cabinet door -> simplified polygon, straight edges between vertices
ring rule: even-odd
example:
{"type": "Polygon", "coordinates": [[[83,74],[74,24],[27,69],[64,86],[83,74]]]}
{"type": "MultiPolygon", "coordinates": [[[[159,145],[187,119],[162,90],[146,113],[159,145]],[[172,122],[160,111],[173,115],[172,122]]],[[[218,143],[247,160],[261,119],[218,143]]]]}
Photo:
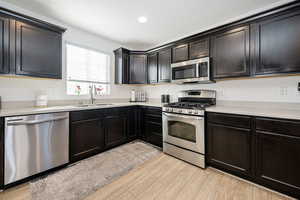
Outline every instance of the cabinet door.
{"type": "Polygon", "coordinates": [[[172,63],[180,62],[188,60],[188,44],[181,44],[183,45],[179,45],[172,48],[173,57],[172,58],[172,63]]]}
{"type": "Polygon", "coordinates": [[[105,147],[108,148],[124,143],[126,141],[127,129],[127,123],[128,117],[127,119],[126,115],[121,115],[115,114],[117,115],[113,115],[105,117],[104,121],[105,127],[105,147]]]}
{"type": "Polygon", "coordinates": [[[129,140],[133,140],[137,138],[140,130],[140,111],[139,107],[133,107],[129,110],[128,115],[128,130],[127,139],[129,140]]]}
{"type": "Polygon", "coordinates": [[[9,33],[10,19],[5,16],[0,14],[0,73],[9,73],[9,54],[9,33]]]}
{"type": "Polygon", "coordinates": [[[170,77],[171,71],[171,49],[165,49],[167,50],[163,50],[158,53],[158,82],[170,82],[171,75],[170,77]]]}
{"type": "Polygon", "coordinates": [[[0,118],[0,189],[3,188],[4,184],[4,118],[0,118]]]}
{"type": "Polygon", "coordinates": [[[146,55],[137,55],[133,54],[131,55],[130,56],[130,83],[133,84],[146,84],[147,82],[147,76],[146,63],[147,59],[146,55]]]}
{"type": "Polygon", "coordinates": [[[273,16],[265,20],[258,22],[251,27],[253,31],[253,46],[255,47],[253,55],[254,63],[254,71],[255,75],[259,75],[277,73],[300,72],[300,44],[299,40],[300,30],[300,10],[294,12],[290,12],[287,14],[282,14],[275,17],[273,16]]]}
{"type": "Polygon", "coordinates": [[[251,139],[251,132],[249,129],[239,128],[234,127],[215,124],[208,123],[207,141],[208,149],[208,161],[211,165],[226,169],[230,171],[239,175],[251,175],[251,148],[252,144],[251,139]]]}
{"type": "Polygon", "coordinates": [[[62,42],[61,34],[56,32],[45,29],[25,23],[21,22],[16,22],[16,74],[20,75],[24,75],[40,77],[51,78],[61,78],[61,69],[62,59],[61,61],[62,52],[61,48],[62,42]]]}
{"type": "Polygon", "coordinates": [[[300,163],[300,137],[291,136],[278,134],[270,132],[257,131],[257,170],[256,175],[258,179],[264,183],[273,187],[273,188],[294,196],[300,196],[300,173],[299,169],[300,163]]]}
{"type": "Polygon", "coordinates": [[[77,161],[83,159],[100,152],[104,149],[104,132],[101,121],[100,119],[91,119],[87,120],[72,122],[71,124],[70,143],[70,160],[73,161],[77,161]]]}
{"type": "Polygon", "coordinates": [[[120,48],[114,51],[115,57],[115,84],[128,84],[129,82],[129,50],[122,48],[120,48]]]}
{"type": "Polygon", "coordinates": [[[250,75],[249,58],[249,26],[244,26],[227,31],[223,32],[217,34],[212,37],[212,61],[214,76],[214,78],[220,78],[237,77],[248,76],[250,75]]]}
{"type": "Polygon", "coordinates": [[[196,59],[204,57],[208,57],[209,55],[209,38],[204,38],[206,39],[201,39],[190,43],[189,46],[189,59],[196,59]]]}
{"type": "Polygon", "coordinates": [[[145,120],[145,125],[144,129],[145,127],[146,141],[152,144],[157,146],[162,147],[163,143],[162,134],[162,125],[159,123],[147,120],[146,118],[145,120]]]}
{"type": "Polygon", "coordinates": [[[158,75],[158,60],[157,53],[152,53],[154,54],[149,54],[148,57],[148,83],[152,84],[153,83],[157,83],[158,75]]]}

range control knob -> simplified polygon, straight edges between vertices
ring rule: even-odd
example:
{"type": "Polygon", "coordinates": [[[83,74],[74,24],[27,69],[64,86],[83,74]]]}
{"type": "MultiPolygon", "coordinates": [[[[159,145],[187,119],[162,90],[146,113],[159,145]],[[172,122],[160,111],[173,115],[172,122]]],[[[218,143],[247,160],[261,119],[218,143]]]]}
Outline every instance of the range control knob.
{"type": "Polygon", "coordinates": [[[178,109],[178,113],[182,113],[182,110],[180,109],[178,109]]]}
{"type": "Polygon", "coordinates": [[[195,110],[194,113],[195,115],[199,114],[197,110],[195,110]]]}
{"type": "Polygon", "coordinates": [[[192,114],[192,110],[188,110],[188,114],[192,114]]]}

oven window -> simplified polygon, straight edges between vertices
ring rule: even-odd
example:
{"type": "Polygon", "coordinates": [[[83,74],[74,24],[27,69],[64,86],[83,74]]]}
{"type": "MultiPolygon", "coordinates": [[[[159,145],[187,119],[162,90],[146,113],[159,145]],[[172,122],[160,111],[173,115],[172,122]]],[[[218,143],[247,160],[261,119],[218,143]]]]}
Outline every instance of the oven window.
{"type": "Polygon", "coordinates": [[[196,142],[196,130],[195,126],[194,126],[190,124],[178,121],[168,121],[168,135],[175,137],[192,142],[196,142]]]}
{"type": "Polygon", "coordinates": [[[181,79],[194,78],[196,77],[196,66],[194,65],[187,65],[189,66],[177,67],[173,68],[172,71],[172,79],[175,80],[181,79]]]}

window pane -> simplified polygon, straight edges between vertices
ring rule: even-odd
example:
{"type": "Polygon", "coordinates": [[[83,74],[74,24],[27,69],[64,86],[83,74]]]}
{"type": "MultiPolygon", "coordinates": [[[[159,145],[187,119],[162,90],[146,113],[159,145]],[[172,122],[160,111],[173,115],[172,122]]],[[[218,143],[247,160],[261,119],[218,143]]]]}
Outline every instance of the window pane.
{"type": "Polygon", "coordinates": [[[89,92],[88,88],[93,82],[99,86],[98,92],[100,96],[101,95],[109,94],[110,84],[109,85],[110,79],[110,56],[106,54],[92,50],[76,46],[77,45],[66,44],[67,54],[67,83],[67,94],[76,95],[79,93],[82,95],[87,94],[89,92]],[[80,92],[79,92],[78,88],[81,88],[80,92]],[[103,83],[105,84],[99,84],[99,82],[103,83]],[[75,81],[78,80],[78,82],[75,81]],[[81,81],[87,81],[85,82],[81,81]]]}

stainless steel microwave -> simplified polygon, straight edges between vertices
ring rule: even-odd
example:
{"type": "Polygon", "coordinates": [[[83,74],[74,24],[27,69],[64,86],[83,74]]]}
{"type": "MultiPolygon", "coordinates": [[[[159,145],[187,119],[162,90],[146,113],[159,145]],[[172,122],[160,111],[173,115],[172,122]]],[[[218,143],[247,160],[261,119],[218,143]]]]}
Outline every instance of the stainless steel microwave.
{"type": "Polygon", "coordinates": [[[192,60],[171,64],[171,75],[172,79],[171,82],[174,83],[209,83],[213,82],[211,79],[210,62],[210,58],[208,57],[204,57],[206,58],[203,58],[192,60]]]}

